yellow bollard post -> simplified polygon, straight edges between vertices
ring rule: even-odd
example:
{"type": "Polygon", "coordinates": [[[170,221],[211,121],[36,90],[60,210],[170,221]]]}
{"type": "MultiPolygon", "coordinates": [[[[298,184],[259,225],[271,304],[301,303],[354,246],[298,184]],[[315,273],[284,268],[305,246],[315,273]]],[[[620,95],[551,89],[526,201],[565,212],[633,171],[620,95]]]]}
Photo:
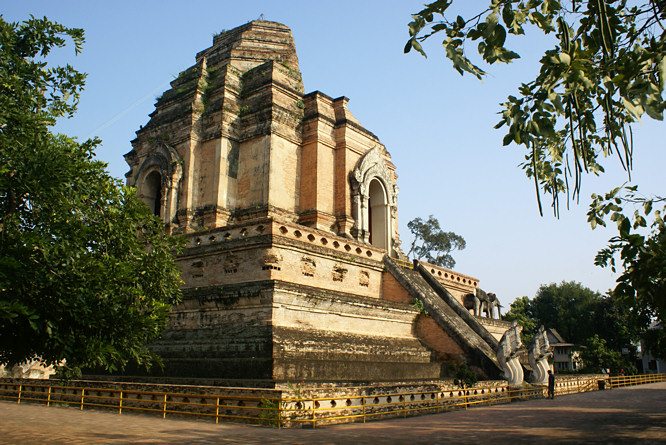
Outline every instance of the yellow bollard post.
{"type": "Polygon", "coordinates": [[[218,396],[216,399],[216,410],[215,423],[218,424],[219,414],[220,400],[218,396]]]}
{"type": "Polygon", "coordinates": [[[315,403],[314,399],[311,400],[312,408],[312,425],[313,429],[316,428],[316,420],[315,403]]]}
{"type": "Polygon", "coordinates": [[[119,394],[119,415],[123,414],[122,413],[122,391],[120,391],[119,394]]]}
{"type": "Polygon", "coordinates": [[[19,385],[19,389],[18,393],[17,404],[20,404],[21,394],[22,389],[22,385],[19,385]]]}
{"type": "Polygon", "coordinates": [[[163,418],[164,420],[166,416],[167,404],[167,395],[165,392],[164,396],[163,405],[163,418]]]}
{"type": "Polygon", "coordinates": [[[47,402],[47,407],[50,406],[51,389],[51,386],[48,387],[47,402]]]}
{"type": "Polygon", "coordinates": [[[80,408],[81,412],[83,409],[84,401],[84,397],[85,389],[84,387],[81,391],[80,408]]]}
{"type": "Polygon", "coordinates": [[[366,415],[365,400],[365,396],[363,396],[361,397],[362,409],[362,413],[363,423],[367,422],[366,421],[366,415]]]}
{"type": "Polygon", "coordinates": [[[282,419],[281,410],[282,405],[281,401],[282,393],[280,393],[280,398],[278,401],[278,405],[277,409],[278,415],[278,429],[281,429],[281,417],[282,419]]]}

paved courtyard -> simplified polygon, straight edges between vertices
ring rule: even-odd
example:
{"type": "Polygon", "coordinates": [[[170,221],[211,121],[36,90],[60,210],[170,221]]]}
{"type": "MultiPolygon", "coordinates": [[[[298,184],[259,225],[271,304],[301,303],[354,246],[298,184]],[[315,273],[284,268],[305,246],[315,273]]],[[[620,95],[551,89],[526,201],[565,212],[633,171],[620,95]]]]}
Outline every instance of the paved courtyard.
{"type": "Polygon", "coordinates": [[[503,444],[524,443],[602,443],[607,444],[666,443],[666,382],[558,397],[554,400],[537,400],[417,417],[370,422],[365,424],[349,424],[309,429],[281,429],[225,423],[216,425],[208,421],[166,419],[134,414],[122,415],[63,407],[49,407],[5,401],[0,402],[0,443],[41,444],[45,443],[72,444],[120,444],[183,443],[206,444],[229,443],[258,444],[345,444],[362,443],[373,444],[412,443],[445,444],[481,443],[503,444]]]}

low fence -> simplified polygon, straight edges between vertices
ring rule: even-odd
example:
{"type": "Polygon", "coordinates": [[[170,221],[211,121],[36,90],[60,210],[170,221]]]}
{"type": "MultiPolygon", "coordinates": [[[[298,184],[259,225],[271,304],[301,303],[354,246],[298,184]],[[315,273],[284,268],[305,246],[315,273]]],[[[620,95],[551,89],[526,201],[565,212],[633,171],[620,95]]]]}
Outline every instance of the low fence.
{"type": "Polygon", "coordinates": [[[120,414],[131,412],[141,412],[173,417],[194,416],[214,419],[216,423],[222,419],[254,423],[272,415],[272,404],[283,397],[282,391],[278,390],[251,388],[230,388],[195,386],[147,385],[112,382],[72,381],[71,384],[53,383],[43,380],[37,381],[24,379],[19,382],[9,382],[0,380],[0,400],[15,400],[18,404],[28,402],[43,403],[49,406],[68,406],[80,409],[91,408],[116,412],[120,414]],[[141,386],[151,388],[147,390],[133,389],[141,386]]]}
{"type": "Polygon", "coordinates": [[[600,381],[607,382],[608,378],[608,375],[556,375],[555,392],[555,396],[559,396],[592,391],[604,388],[607,383],[599,384],[600,381]]]}
{"type": "Polygon", "coordinates": [[[394,393],[389,394],[340,397],[296,398],[284,399],[277,415],[282,419],[282,425],[278,422],[273,425],[280,426],[296,426],[305,424],[313,428],[319,425],[340,423],[363,422],[385,418],[439,413],[460,409],[467,409],[479,406],[488,406],[544,397],[545,387],[534,386],[530,388],[510,389],[506,387],[492,389],[486,388],[474,388],[454,390],[394,393]]]}
{"type": "Polygon", "coordinates": [[[627,376],[623,375],[613,376],[609,378],[610,387],[612,388],[635,385],[653,383],[666,381],[666,374],[646,374],[642,375],[635,375],[627,376]]]}
{"type": "MultiPolygon", "coordinates": [[[[260,424],[277,427],[319,426],[336,423],[364,422],[376,419],[438,413],[459,409],[468,409],[477,406],[487,406],[544,397],[547,389],[543,386],[529,386],[515,389],[502,385],[495,385],[463,389],[441,388],[418,391],[380,391],[373,387],[335,388],[315,388],[305,391],[290,385],[290,391],[244,388],[178,387],[179,391],[148,390],[133,389],[125,384],[115,383],[116,389],[99,382],[77,382],[73,384],[51,383],[47,381],[24,381],[0,381],[0,400],[12,400],[20,404],[26,402],[75,407],[79,409],[101,409],[119,413],[138,412],[150,413],[166,417],[194,416],[213,419],[216,423],[223,420],[260,424]]],[[[649,375],[608,377],[599,375],[558,377],[555,390],[556,396],[604,389],[599,381],[608,382],[609,387],[616,387],[666,381],[666,373],[649,375]]]]}
{"type": "Polygon", "coordinates": [[[392,258],[393,261],[400,267],[408,269],[413,270],[414,267],[412,262],[410,261],[403,260],[398,258],[392,258]]]}

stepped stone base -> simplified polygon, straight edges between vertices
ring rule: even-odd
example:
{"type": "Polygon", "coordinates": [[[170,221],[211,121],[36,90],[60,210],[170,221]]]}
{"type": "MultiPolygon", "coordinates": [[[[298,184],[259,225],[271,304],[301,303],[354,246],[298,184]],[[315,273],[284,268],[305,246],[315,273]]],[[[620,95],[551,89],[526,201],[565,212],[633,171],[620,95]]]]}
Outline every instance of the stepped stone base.
{"type": "Polygon", "coordinates": [[[229,379],[268,379],[278,381],[316,380],[335,381],[359,380],[373,381],[439,378],[440,365],[431,361],[431,352],[411,331],[419,312],[408,305],[329,291],[278,281],[263,281],[246,285],[212,287],[188,292],[185,301],[173,311],[172,320],[162,339],[152,348],[165,360],[164,374],[175,377],[229,379]]]}

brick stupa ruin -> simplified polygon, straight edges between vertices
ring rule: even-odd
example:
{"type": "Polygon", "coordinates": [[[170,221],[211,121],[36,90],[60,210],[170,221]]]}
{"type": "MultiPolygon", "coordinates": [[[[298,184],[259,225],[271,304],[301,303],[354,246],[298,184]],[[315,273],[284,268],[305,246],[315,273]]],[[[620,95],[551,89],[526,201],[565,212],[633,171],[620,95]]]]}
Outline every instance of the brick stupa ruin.
{"type": "Polygon", "coordinates": [[[376,136],[361,125],[348,110],[346,97],[332,98],[318,91],[305,94],[291,30],[278,22],[254,21],[214,37],[212,46],[197,54],[195,64],[180,74],[158,100],[148,123],[139,130],[126,159],[130,166],[126,184],[137,187],[139,197],[165,221],[168,231],[187,237],[186,249],[177,259],[183,271],[184,301],[174,308],[168,328],[153,349],[164,358],[166,376],[223,379],[265,379],[275,381],[387,381],[440,378],[446,373],[447,365],[466,363],[490,379],[500,375],[495,349],[508,323],[471,313],[464,305],[466,297],[482,295],[476,278],[428,264],[405,263],[398,236],[396,170],[386,149],[376,136]],[[431,316],[425,316],[410,303],[420,300],[431,316]]]}

